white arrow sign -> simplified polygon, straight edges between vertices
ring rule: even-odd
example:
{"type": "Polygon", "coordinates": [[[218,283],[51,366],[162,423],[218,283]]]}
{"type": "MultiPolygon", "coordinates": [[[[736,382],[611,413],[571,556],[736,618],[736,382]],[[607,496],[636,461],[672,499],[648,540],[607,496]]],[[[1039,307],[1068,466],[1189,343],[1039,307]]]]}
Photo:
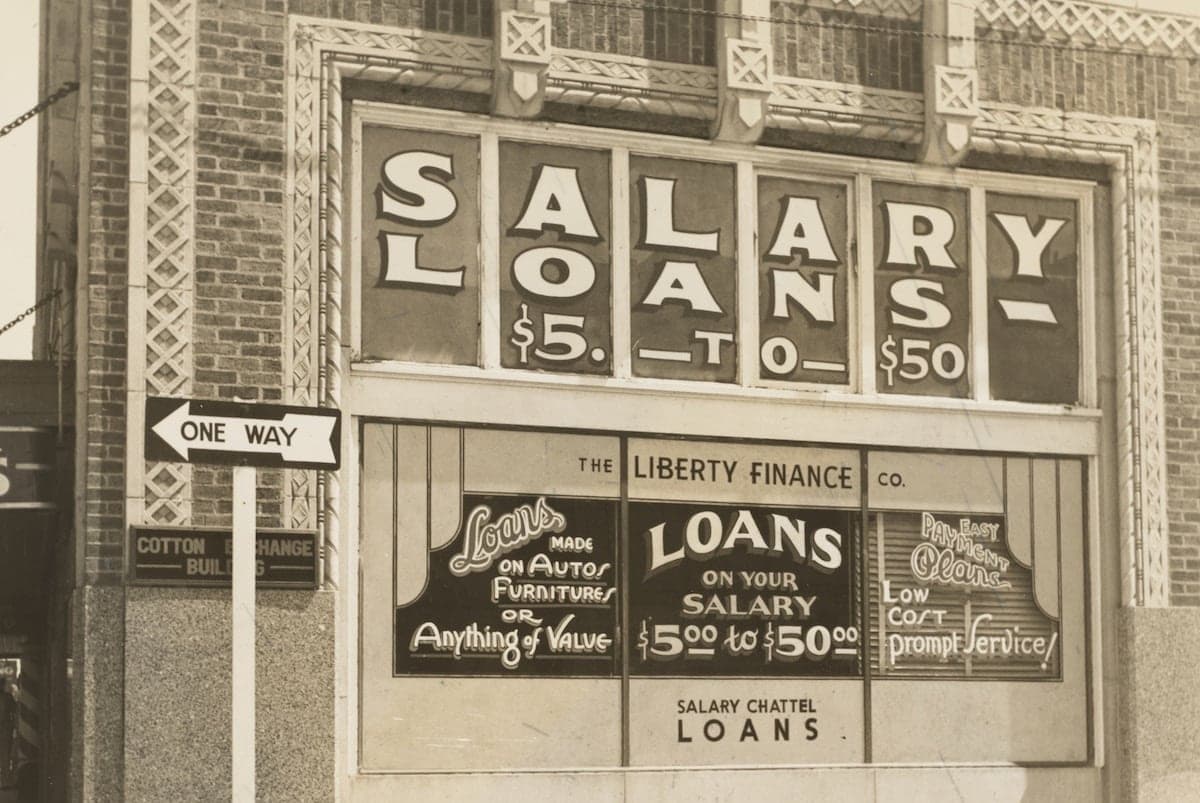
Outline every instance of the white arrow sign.
{"type": "Polygon", "coordinates": [[[310,415],[299,413],[287,413],[279,420],[227,416],[193,415],[190,410],[191,404],[189,399],[150,428],[186,462],[192,449],[249,454],[278,454],[284,462],[337,465],[331,438],[337,418],[326,415],[310,415]]]}

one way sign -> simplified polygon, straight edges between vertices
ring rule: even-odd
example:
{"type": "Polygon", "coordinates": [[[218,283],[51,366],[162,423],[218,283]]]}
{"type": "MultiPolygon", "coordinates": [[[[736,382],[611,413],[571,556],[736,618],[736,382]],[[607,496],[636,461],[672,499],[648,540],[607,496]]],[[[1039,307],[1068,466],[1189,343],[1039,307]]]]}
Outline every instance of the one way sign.
{"type": "Polygon", "coordinates": [[[151,459],[172,462],[211,463],[296,468],[335,469],[339,467],[340,411],[330,409],[189,399],[152,397],[147,399],[145,430],[146,456],[151,459]]]}

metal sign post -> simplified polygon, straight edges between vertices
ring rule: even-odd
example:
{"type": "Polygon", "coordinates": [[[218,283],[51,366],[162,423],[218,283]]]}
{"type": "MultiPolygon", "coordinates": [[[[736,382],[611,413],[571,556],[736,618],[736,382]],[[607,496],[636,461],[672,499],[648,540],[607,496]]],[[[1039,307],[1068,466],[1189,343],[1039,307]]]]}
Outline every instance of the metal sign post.
{"type": "Polygon", "coordinates": [[[255,608],[256,478],[257,470],[251,466],[235,466],[233,470],[232,603],[232,755],[233,803],[252,803],[255,799],[256,761],[255,738],[256,712],[255,677],[256,667],[255,608]]]}
{"type": "Polygon", "coordinates": [[[232,643],[232,803],[252,803],[255,799],[256,752],[255,748],[256,704],[255,688],[256,496],[256,466],[337,470],[339,464],[340,410],[174,398],[147,398],[145,420],[146,457],[157,460],[233,464],[233,518],[231,567],[232,643]]]}

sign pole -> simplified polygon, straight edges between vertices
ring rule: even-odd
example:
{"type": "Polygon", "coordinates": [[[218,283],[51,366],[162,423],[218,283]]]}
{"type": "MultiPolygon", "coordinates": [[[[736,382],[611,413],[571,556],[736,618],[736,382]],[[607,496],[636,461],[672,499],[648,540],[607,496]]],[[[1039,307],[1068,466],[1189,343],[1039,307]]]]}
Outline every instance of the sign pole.
{"type": "Polygon", "coordinates": [[[231,577],[232,634],[231,757],[233,803],[255,803],[255,661],[255,600],[257,567],[256,500],[256,466],[337,470],[340,464],[340,410],[211,400],[147,397],[145,411],[145,454],[148,459],[192,463],[233,464],[233,511],[231,577]]]}
{"type": "Polygon", "coordinates": [[[256,725],[255,666],[255,619],[256,469],[252,466],[234,466],[233,472],[232,593],[232,803],[255,803],[255,729],[256,725]]]}

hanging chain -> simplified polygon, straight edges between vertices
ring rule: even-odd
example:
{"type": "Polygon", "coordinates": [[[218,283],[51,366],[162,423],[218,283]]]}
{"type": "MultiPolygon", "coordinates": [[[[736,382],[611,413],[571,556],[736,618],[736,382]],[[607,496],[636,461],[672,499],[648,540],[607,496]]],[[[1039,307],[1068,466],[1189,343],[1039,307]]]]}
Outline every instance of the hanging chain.
{"type": "Polygon", "coordinates": [[[57,90],[42,100],[32,108],[9,123],[0,128],[0,137],[4,136],[55,103],[73,93],[79,88],[78,82],[70,81],[65,83],[57,90]]]}
{"type": "Polygon", "coordinates": [[[6,324],[0,327],[0,336],[18,324],[31,315],[41,307],[45,305],[60,295],[62,289],[57,289],[48,293],[38,300],[31,306],[6,324]]]}

